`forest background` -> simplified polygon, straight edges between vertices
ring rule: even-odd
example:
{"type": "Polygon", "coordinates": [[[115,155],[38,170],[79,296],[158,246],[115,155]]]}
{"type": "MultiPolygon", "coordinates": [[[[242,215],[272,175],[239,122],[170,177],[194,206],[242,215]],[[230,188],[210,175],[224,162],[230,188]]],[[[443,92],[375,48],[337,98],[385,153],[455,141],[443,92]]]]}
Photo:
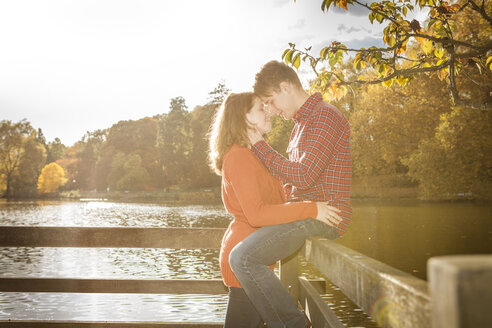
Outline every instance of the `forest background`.
{"type": "MultiPolygon", "coordinates": [[[[385,87],[380,85],[364,86],[334,103],[350,120],[354,181],[352,196],[366,198],[397,198],[418,197],[426,199],[492,199],[491,188],[492,167],[491,114],[488,110],[450,106],[446,85],[433,74],[417,77],[404,87],[396,85],[385,87]]],[[[0,126],[2,165],[0,192],[6,198],[34,198],[44,194],[53,195],[59,190],[75,197],[97,192],[146,191],[150,196],[152,192],[189,191],[214,189],[213,196],[202,195],[206,199],[217,196],[220,179],[208,166],[207,152],[208,148],[207,134],[215,111],[229,90],[222,84],[210,93],[211,101],[188,112],[184,99],[180,97],[172,98],[168,113],[133,121],[120,121],[108,129],[88,132],[72,146],[63,145],[60,140],[46,141],[40,128],[36,129],[26,120],[19,122],[2,121],[0,126]],[[55,183],[55,189],[37,190],[40,176],[55,183]],[[51,163],[56,163],[63,173],[40,174],[51,163]]],[[[286,121],[279,117],[274,117],[272,130],[267,140],[276,150],[285,155],[293,121],[286,121]]],[[[185,193],[181,198],[191,197],[185,193]]]]}
{"type": "MultiPolygon", "coordinates": [[[[323,71],[311,85],[311,91],[321,91],[326,99],[338,107],[350,122],[353,163],[353,181],[352,198],[417,198],[433,200],[467,199],[492,200],[492,152],[491,71],[490,40],[492,20],[488,14],[490,4],[475,8],[475,13],[466,14],[474,1],[461,1],[464,5],[454,7],[421,0],[425,6],[435,6],[426,23],[429,31],[432,20],[439,22],[449,20],[455,27],[448,28],[453,37],[462,37],[476,49],[486,49],[470,58],[460,58],[449,45],[450,39],[428,34],[428,42],[422,37],[415,43],[407,43],[410,35],[424,32],[412,21],[405,25],[394,18],[406,11],[407,2],[396,9],[392,2],[382,1],[387,7],[374,7],[372,20],[384,21],[386,16],[396,28],[385,30],[384,38],[395,58],[403,52],[416,54],[415,59],[407,58],[417,73],[403,76],[410,69],[398,67],[383,56],[368,58],[379,49],[361,51],[344,60],[343,53],[348,51],[335,42],[316,58],[295,48],[293,44],[284,53],[283,59],[297,68],[301,59],[310,60],[314,70],[319,59],[328,61],[329,67],[337,67],[337,72],[323,71]],[[381,83],[357,83],[347,86],[341,77],[370,75],[365,65],[378,69],[381,83]],[[334,82],[324,82],[325,76],[338,77],[334,82]],[[460,11],[465,14],[451,16],[460,11]],[[478,12],[482,17],[474,17],[478,12]]],[[[72,146],[62,144],[59,139],[47,142],[41,128],[33,127],[27,119],[18,122],[0,121],[0,195],[5,198],[33,198],[50,196],[79,197],[100,196],[126,198],[130,195],[147,198],[211,201],[220,199],[220,178],[209,169],[207,156],[208,144],[207,135],[214,113],[230,90],[220,82],[210,94],[209,102],[189,110],[183,97],[171,98],[168,112],[132,121],[121,121],[106,129],[88,132],[72,146]]],[[[285,154],[293,122],[274,117],[272,130],[266,139],[280,154],[285,154]]],[[[347,8],[346,0],[325,0],[323,4],[347,8]]],[[[446,26],[442,24],[436,33],[446,33],[446,26]]]]}

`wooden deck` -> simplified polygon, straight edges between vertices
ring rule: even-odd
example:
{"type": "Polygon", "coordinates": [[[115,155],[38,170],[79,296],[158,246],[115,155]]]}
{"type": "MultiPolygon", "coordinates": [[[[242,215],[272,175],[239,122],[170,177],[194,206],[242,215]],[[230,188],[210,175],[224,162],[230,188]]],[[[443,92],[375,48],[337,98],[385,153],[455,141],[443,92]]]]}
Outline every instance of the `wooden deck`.
{"type": "MultiPolygon", "coordinates": [[[[322,238],[313,238],[307,241],[301,252],[308,260],[349,298],[377,321],[383,327],[413,328],[440,327],[450,328],[467,327],[492,327],[492,256],[430,259],[430,283],[417,278],[336,243],[322,238]],[[474,306],[460,306],[466,300],[474,306]],[[463,284],[463,274],[468,284],[463,284]]],[[[219,248],[224,229],[208,228],[146,228],[102,227],[0,227],[0,247],[107,247],[130,248],[181,248],[186,249],[209,248],[219,248]]],[[[228,292],[220,280],[100,279],[43,278],[14,277],[0,279],[0,292],[55,292],[74,293],[222,294],[228,292]]],[[[314,327],[344,327],[341,321],[320,296],[324,289],[323,281],[310,281],[298,276],[298,256],[294,255],[280,262],[280,278],[285,286],[289,286],[293,297],[298,300],[310,318],[314,327]]],[[[138,327],[222,327],[223,323],[159,322],[121,322],[45,321],[6,320],[0,322],[0,327],[89,327],[93,328],[138,327]]]]}

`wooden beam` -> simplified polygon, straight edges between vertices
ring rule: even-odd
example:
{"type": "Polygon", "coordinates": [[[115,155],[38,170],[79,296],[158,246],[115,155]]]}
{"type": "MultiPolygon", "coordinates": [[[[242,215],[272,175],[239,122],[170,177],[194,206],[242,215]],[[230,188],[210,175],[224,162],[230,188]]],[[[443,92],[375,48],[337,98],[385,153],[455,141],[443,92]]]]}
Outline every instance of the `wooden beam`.
{"type": "Polygon", "coordinates": [[[219,248],[225,229],[221,228],[146,228],[124,227],[50,227],[16,226],[0,226],[0,247],[87,247],[142,248],[166,248],[189,249],[210,248],[215,249],[219,248]]]}
{"type": "Polygon", "coordinates": [[[343,328],[345,327],[340,320],[321,297],[317,289],[304,277],[299,277],[299,299],[311,322],[313,327],[343,328]]]}
{"type": "Polygon", "coordinates": [[[432,314],[433,328],[491,327],[492,323],[492,255],[450,255],[431,258],[427,263],[432,301],[432,314]]]}
{"type": "Polygon", "coordinates": [[[105,321],[101,322],[79,321],[57,321],[51,320],[47,321],[35,320],[10,320],[6,321],[0,321],[0,327],[11,328],[69,328],[222,328],[224,323],[216,322],[209,322],[211,323],[203,322],[163,322],[107,322],[105,321]]]}
{"type": "Polygon", "coordinates": [[[218,279],[200,280],[185,279],[165,280],[103,279],[73,279],[41,278],[19,278],[0,278],[0,291],[5,292],[57,292],[80,293],[131,293],[154,294],[224,294],[228,292],[222,281],[218,279]]]}
{"type": "Polygon", "coordinates": [[[299,252],[295,252],[295,253],[280,261],[279,270],[280,279],[282,283],[297,304],[299,296],[298,275],[299,277],[299,252]]]}
{"type": "Polygon", "coordinates": [[[303,248],[304,256],[321,272],[330,280],[341,289],[343,293],[368,314],[381,326],[385,327],[412,328],[426,328],[431,326],[431,305],[427,282],[341,245],[335,242],[316,237],[308,240],[303,248]]]}

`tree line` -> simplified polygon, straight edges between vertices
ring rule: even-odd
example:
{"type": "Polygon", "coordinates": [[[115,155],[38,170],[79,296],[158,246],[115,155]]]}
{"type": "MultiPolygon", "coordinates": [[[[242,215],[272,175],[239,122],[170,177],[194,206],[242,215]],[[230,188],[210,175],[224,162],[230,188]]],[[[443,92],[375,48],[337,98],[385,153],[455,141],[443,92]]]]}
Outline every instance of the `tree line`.
{"type": "MultiPolygon", "coordinates": [[[[16,123],[2,121],[0,125],[0,190],[4,197],[35,197],[40,194],[63,190],[108,191],[165,190],[169,188],[200,188],[219,187],[220,179],[209,169],[207,155],[208,145],[207,134],[215,111],[229,91],[222,83],[211,94],[211,101],[189,111],[182,96],[170,100],[170,110],[166,113],[133,121],[120,121],[107,129],[88,132],[72,146],[65,146],[57,139],[47,143],[41,129],[34,129],[26,119],[16,123]]],[[[446,84],[434,74],[424,74],[414,78],[404,86],[360,85],[345,97],[334,103],[350,120],[354,178],[378,176],[393,176],[395,185],[418,184],[422,198],[455,198],[460,195],[478,199],[491,199],[492,165],[492,111],[451,105],[446,84]]],[[[293,122],[274,116],[272,132],[268,136],[268,142],[281,153],[285,154],[293,122]]]]}
{"type": "Polygon", "coordinates": [[[42,188],[42,181],[45,185],[57,175],[49,170],[43,177],[42,171],[45,166],[56,164],[63,170],[63,178],[56,180],[61,190],[81,190],[102,191],[113,190],[128,191],[164,189],[175,186],[198,187],[216,186],[221,180],[207,168],[207,134],[214,113],[228,91],[224,84],[220,84],[210,94],[210,101],[189,111],[182,96],[171,99],[170,110],[166,113],[133,121],[121,121],[107,129],[88,132],[78,141],[70,147],[63,145],[58,138],[47,144],[41,129],[35,130],[28,121],[24,120],[17,123],[2,120],[0,128],[0,190],[4,197],[34,197],[45,192],[50,193],[51,189],[42,188]]]}

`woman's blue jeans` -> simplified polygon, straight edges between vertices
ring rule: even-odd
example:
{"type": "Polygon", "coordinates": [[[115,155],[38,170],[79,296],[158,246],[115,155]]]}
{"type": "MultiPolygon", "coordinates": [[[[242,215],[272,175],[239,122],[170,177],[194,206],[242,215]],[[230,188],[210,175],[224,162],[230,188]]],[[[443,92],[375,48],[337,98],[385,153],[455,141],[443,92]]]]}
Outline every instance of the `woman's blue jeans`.
{"type": "Polygon", "coordinates": [[[269,265],[292,254],[302,246],[306,239],[315,236],[319,236],[330,239],[335,239],[339,236],[334,228],[314,219],[307,219],[284,224],[262,227],[237,244],[230,254],[229,263],[233,272],[251,301],[269,328],[306,328],[306,319],[304,315],[298,308],[294,301],[279,279],[269,267],[269,265]]]}

